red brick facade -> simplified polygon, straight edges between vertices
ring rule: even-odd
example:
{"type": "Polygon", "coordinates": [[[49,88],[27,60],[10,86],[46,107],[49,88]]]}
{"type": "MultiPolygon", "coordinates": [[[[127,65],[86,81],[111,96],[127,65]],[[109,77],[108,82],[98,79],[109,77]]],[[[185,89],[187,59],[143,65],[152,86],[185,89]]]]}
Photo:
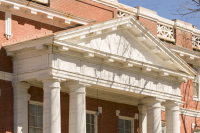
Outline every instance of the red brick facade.
{"type": "MultiPolygon", "coordinates": [[[[91,19],[97,21],[103,21],[118,17],[117,16],[117,9],[115,8],[98,3],[91,0],[50,0],[50,7],[56,9],[73,14],[79,16],[91,19]]],[[[133,106],[125,104],[117,103],[103,100],[99,100],[97,106],[97,99],[87,97],[86,100],[87,104],[86,105],[87,110],[96,111],[98,106],[102,107],[103,113],[98,116],[98,133],[118,133],[118,118],[116,115],[116,110],[120,110],[120,115],[130,117],[134,117],[136,113],[139,114],[137,106],[133,106]]],[[[0,80],[0,88],[1,92],[0,99],[0,133],[13,133],[13,90],[11,82],[0,80]]],[[[31,35],[36,34],[47,31],[56,32],[64,29],[57,27],[18,16],[12,14],[12,39],[21,38],[31,35]]],[[[186,103],[180,107],[200,111],[200,103],[197,101],[193,101],[193,84],[192,80],[182,84],[181,89],[181,95],[183,95],[182,100],[186,103]]],[[[61,92],[61,127],[62,133],[68,133],[69,117],[69,94],[67,93],[61,92]]],[[[176,44],[185,48],[192,49],[192,33],[184,32],[178,29],[175,29],[175,34],[176,44]]],[[[180,115],[181,127],[181,133],[194,133],[191,127],[193,122],[200,128],[200,118],[197,118],[188,116],[180,115]]],[[[13,71],[12,59],[6,55],[6,51],[0,45],[0,71],[12,73],[13,71]]],[[[157,22],[142,17],[138,17],[138,20],[145,26],[155,35],[157,35],[157,22]]],[[[35,87],[31,87],[28,91],[31,96],[31,100],[36,101],[43,102],[43,89],[35,87]]],[[[5,27],[5,13],[0,11],[0,43],[7,41],[4,35],[5,27]]],[[[135,120],[135,133],[139,133],[138,128],[139,128],[139,124],[138,120],[135,120]]],[[[162,110],[162,122],[166,122],[165,114],[162,110]]]]}
{"type": "Polygon", "coordinates": [[[56,0],[50,0],[50,7],[64,11],[72,14],[86,18],[88,18],[97,21],[102,21],[112,19],[117,17],[117,9],[95,2],[91,0],[56,0]]]}
{"type": "Polygon", "coordinates": [[[13,90],[11,82],[9,81],[0,80],[0,92],[1,90],[0,97],[0,133],[5,133],[9,132],[13,133],[13,90]]]}
{"type": "Polygon", "coordinates": [[[192,34],[188,32],[183,31],[178,29],[175,29],[175,34],[176,44],[179,46],[184,47],[190,49],[192,49],[192,34]]]}
{"type": "Polygon", "coordinates": [[[141,23],[155,35],[157,36],[157,22],[155,21],[150,20],[139,16],[138,19],[141,23]]]}
{"type": "MultiPolygon", "coordinates": [[[[101,113],[98,117],[98,133],[117,133],[118,131],[118,118],[116,115],[116,110],[120,110],[120,115],[129,117],[134,118],[136,113],[139,114],[137,106],[135,106],[124,104],[113,102],[108,101],[104,100],[98,100],[98,105],[97,104],[97,99],[87,97],[86,100],[86,109],[92,111],[97,111],[98,106],[103,108],[102,109],[102,115],[101,113]]],[[[68,133],[69,113],[69,94],[67,93],[61,92],[61,127],[62,133],[68,133]]],[[[41,102],[43,102],[43,89],[35,87],[31,87],[28,91],[28,92],[31,96],[31,100],[41,102]]],[[[135,120],[135,133],[137,133],[139,126],[139,124],[138,120],[135,120]]]]}

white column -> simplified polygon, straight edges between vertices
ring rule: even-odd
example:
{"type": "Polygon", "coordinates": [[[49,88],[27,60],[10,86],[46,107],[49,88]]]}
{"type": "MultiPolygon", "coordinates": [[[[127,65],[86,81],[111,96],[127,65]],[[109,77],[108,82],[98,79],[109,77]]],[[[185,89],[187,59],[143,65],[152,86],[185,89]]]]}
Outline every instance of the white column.
{"type": "Polygon", "coordinates": [[[13,89],[14,95],[14,133],[28,133],[28,122],[29,124],[28,119],[28,101],[30,100],[30,96],[27,92],[27,91],[30,87],[30,85],[26,83],[22,82],[12,82],[13,89]]]}
{"type": "Polygon", "coordinates": [[[139,115],[139,132],[142,133],[147,133],[147,113],[146,106],[142,104],[140,104],[138,105],[139,115]]]}
{"type": "Polygon", "coordinates": [[[45,79],[47,80],[43,80],[44,97],[43,106],[43,133],[61,133],[61,122],[60,99],[60,80],[54,79],[45,79]]]}
{"type": "Polygon", "coordinates": [[[161,101],[156,99],[157,98],[145,98],[144,100],[147,106],[147,133],[162,133],[161,126],[161,101]]]}
{"type": "Polygon", "coordinates": [[[166,115],[166,133],[180,133],[180,127],[179,112],[179,104],[173,101],[168,101],[163,105],[165,105],[166,115]]]}
{"type": "Polygon", "coordinates": [[[86,133],[86,89],[86,85],[75,81],[73,82],[69,82],[68,86],[70,89],[70,99],[69,116],[69,133],[86,133]]]}

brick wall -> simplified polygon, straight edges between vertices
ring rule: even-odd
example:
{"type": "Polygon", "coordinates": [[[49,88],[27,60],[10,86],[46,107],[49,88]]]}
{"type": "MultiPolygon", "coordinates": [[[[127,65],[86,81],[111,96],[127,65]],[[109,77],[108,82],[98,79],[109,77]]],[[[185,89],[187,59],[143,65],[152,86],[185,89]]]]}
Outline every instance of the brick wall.
{"type": "Polygon", "coordinates": [[[91,0],[56,0],[50,0],[50,7],[61,10],[68,13],[72,13],[71,14],[83,17],[98,21],[102,21],[112,19],[117,17],[117,9],[115,8],[110,7],[102,4],[100,4],[91,0]]]}
{"type": "Polygon", "coordinates": [[[138,16],[138,20],[148,29],[155,35],[157,36],[157,22],[155,21],[150,20],[142,17],[138,16]]]}
{"type": "Polygon", "coordinates": [[[175,33],[176,44],[179,46],[186,47],[184,48],[192,49],[192,34],[188,32],[187,32],[177,29],[176,28],[174,33],[175,33]]]}
{"type": "Polygon", "coordinates": [[[5,24],[5,13],[0,11],[0,71],[8,72],[12,72],[12,61],[10,57],[7,57],[6,52],[3,48],[2,49],[1,42],[7,41],[6,40],[5,36],[4,38],[5,24]]]}
{"type": "MultiPolygon", "coordinates": [[[[101,108],[102,106],[103,113],[98,116],[98,133],[117,133],[118,131],[118,118],[116,115],[116,110],[120,110],[120,115],[130,117],[134,117],[135,115],[135,113],[139,113],[137,108],[138,107],[129,105],[112,102],[103,100],[98,100],[98,105],[97,104],[97,99],[87,97],[86,100],[86,108],[87,110],[96,111],[98,106],[100,106],[101,108]]],[[[61,92],[61,127],[62,133],[68,133],[69,117],[69,94],[67,93],[61,92]]],[[[31,96],[31,100],[42,102],[43,100],[43,90],[40,88],[35,87],[31,87],[28,91],[31,96]]],[[[136,130],[137,131],[139,127],[139,123],[138,120],[135,120],[135,129],[135,133],[137,133],[136,130]]]]}
{"type": "Polygon", "coordinates": [[[1,92],[0,97],[0,133],[4,133],[9,132],[13,133],[13,90],[11,82],[9,81],[0,80],[0,88],[1,92]]]}
{"type": "Polygon", "coordinates": [[[13,35],[12,39],[20,38],[22,37],[26,37],[34,34],[38,34],[42,32],[48,31],[52,31],[53,33],[59,31],[64,30],[64,29],[54,26],[43,23],[42,23],[32,20],[18,16],[14,15],[12,15],[12,35],[13,35]]]}

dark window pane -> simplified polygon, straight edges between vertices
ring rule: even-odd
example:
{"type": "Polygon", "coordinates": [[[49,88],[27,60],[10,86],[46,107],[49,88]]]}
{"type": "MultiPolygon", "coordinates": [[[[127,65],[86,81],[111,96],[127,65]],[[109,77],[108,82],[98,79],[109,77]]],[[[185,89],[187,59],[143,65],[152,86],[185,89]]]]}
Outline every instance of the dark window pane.
{"type": "Polygon", "coordinates": [[[29,116],[29,126],[34,126],[35,127],[36,126],[36,122],[35,118],[37,117],[34,116],[29,116]]]}
{"type": "Polygon", "coordinates": [[[32,115],[36,115],[36,105],[29,104],[29,114],[32,115]]]}
{"type": "Polygon", "coordinates": [[[91,133],[94,133],[94,125],[91,125],[91,133]]]}
{"type": "Polygon", "coordinates": [[[125,130],[125,133],[131,133],[131,131],[129,130],[125,130]]]}
{"type": "Polygon", "coordinates": [[[86,133],[90,133],[90,125],[88,124],[86,124],[86,133]]]}
{"type": "Polygon", "coordinates": [[[37,117],[37,127],[43,128],[43,117],[37,117]]]}
{"type": "Polygon", "coordinates": [[[34,128],[29,128],[29,133],[35,133],[36,132],[34,128]]]}
{"type": "Polygon", "coordinates": [[[119,133],[124,133],[124,130],[120,129],[119,128],[119,133]]]}
{"type": "Polygon", "coordinates": [[[131,121],[129,120],[125,120],[125,129],[127,129],[131,130],[131,121]]]}
{"type": "Polygon", "coordinates": [[[43,106],[38,105],[38,110],[37,115],[39,116],[43,116],[43,106]]]}
{"type": "Polygon", "coordinates": [[[86,114],[86,123],[90,123],[90,114],[86,114]]]}
{"type": "Polygon", "coordinates": [[[36,129],[36,133],[43,133],[43,130],[41,129],[36,129]]]}
{"type": "Polygon", "coordinates": [[[94,116],[95,115],[91,114],[91,123],[94,124],[94,116]]]}
{"type": "Polygon", "coordinates": [[[119,119],[119,127],[120,129],[124,129],[124,120],[123,119],[119,119]]]}

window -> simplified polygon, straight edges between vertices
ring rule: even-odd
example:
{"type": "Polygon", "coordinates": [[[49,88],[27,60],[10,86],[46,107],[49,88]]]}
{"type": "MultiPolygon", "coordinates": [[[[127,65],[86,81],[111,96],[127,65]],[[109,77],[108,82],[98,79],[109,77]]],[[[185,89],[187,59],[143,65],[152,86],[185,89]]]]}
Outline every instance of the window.
{"type": "Polygon", "coordinates": [[[166,127],[165,123],[162,123],[162,127],[161,127],[162,129],[162,133],[166,133],[166,127]]]}
{"type": "Polygon", "coordinates": [[[29,133],[43,133],[43,106],[41,104],[33,103],[30,102],[29,105],[29,133]]]}
{"type": "Polygon", "coordinates": [[[87,111],[86,118],[86,133],[97,133],[97,116],[95,111],[87,111]]]}
{"type": "Polygon", "coordinates": [[[119,116],[118,125],[119,129],[119,133],[134,133],[134,125],[133,127],[134,123],[134,119],[132,118],[125,117],[119,116]]]}
{"type": "Polygon", "coordinates": [[[195,128],[194,133],[200,133],[200,129],[196,129],[195,128]]]}
{"type": "MultiPolygon", "coordinates": [[[[195,77],[193,81],[193,97],[194,99],[198,99],[199,91],[199,75],[195,76],[195,77]]],[[[198,69],[194,67],[193,66],[194,70],[198,72],[198,69]]]]}

